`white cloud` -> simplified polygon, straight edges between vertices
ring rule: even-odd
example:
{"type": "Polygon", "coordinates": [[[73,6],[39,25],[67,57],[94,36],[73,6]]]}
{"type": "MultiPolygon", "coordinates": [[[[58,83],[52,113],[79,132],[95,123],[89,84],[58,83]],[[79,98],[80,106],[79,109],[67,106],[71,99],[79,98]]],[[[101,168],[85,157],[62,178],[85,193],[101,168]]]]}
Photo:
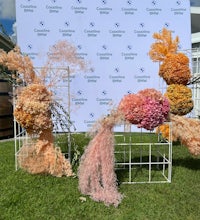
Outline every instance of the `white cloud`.
{"type": "Polygon", "coordinates": [[[16,22],[14,22],[12,27],[13,31],[13,33],[10,37],[14,43],[17,43],[17,26],[16,22]]]}
{"type": "Polygon", "coordinates": [[[15,19],[15,0],[0,0],[0,18],[9,19],[15,19]]]}

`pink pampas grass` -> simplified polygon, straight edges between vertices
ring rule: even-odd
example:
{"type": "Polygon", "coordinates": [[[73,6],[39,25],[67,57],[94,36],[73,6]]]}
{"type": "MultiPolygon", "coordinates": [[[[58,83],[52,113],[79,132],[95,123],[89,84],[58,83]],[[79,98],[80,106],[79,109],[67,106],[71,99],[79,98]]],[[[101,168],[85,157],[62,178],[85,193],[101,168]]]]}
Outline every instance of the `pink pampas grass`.
{"type": "Polygon", "coordinates": [[[116,116],[118,117],[117,113],[114,117],[112,115],[100,121],[100,127],[97,133],[86,148],[84,153],[82,156],[78,172],[79,182],[79,188],[81,192],[86,195],[90,195],[92,199],[96,201],[100,201],[107,205],[114,205],[116,208],[122,200],[122,195],[118,192],[117,185],[117,180],[116,175],[114,169],[114,138],[112,129],[116,122],[116,116]]]}

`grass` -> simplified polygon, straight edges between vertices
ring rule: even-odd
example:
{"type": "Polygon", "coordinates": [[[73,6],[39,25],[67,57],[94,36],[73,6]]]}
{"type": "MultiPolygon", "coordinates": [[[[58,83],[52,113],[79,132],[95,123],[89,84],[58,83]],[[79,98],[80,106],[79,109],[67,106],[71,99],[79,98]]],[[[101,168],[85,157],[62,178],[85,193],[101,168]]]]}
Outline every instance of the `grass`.
{"type": "MultiPolygon", "coordinates": [[[[190,155],[186,148],[177,144],[173,146],[173,160],[172,183],[140,184],[119,184],[119,191],[124,194],[124,198],[118,208],[111,206],[107,207],[102,203],[95,202],[88,197],[81,195],[78,189],[78,179],[64,177],[58,178],[47,175],[32,175],[22,170],[15,171],[14,154],[14,141],[0,142],[0,220],[92,220],[135,220],[157,220],[161,219],[172,220],[196,220],[200,219],[200,211],[199,207],[200,195],[200,157],[196,158],[190,155]],[[84,197],[86,201],[81,200],[80,197],[84,197]]],[[[75,136],[74,139],[80,150],[88,143],[89,139],[80,134],[75,136]]],[[[123,176],[118,176],[120,180],[123,176]]]]}

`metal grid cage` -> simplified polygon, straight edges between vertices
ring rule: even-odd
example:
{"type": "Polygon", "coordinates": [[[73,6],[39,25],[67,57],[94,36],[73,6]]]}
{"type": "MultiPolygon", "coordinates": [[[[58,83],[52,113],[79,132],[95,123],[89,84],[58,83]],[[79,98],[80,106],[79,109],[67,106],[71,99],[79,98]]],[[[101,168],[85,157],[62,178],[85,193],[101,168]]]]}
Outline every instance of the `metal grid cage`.
{"type": "Polygon", "coordinates": [[[171,128],[171,123],[167,123],[169,127],[169,137],[164,139],[158,130],[158,133],[152,132],[146,132],[142,130],[140,133],[135,133],[131,132],[131,125],[129,131],[124,132],[120,134],[115,134],[115,164],[116,172],[120,182],[125,184],[146,183],[171,183],[172,169],[172,151],[171,128]]]}

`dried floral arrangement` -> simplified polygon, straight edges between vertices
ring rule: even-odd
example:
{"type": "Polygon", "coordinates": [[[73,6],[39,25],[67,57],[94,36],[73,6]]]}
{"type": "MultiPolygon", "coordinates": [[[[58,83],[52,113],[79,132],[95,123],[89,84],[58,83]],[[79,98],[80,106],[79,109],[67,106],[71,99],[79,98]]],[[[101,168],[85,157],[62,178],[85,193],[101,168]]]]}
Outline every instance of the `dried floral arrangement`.
{"type": "MultiPolygon", "coordinates": [[[[189,59],[185,54],[177,52],[179,40],[178,36],[173,41],[171,34],[171,32],[164,28],[161,33],[154,33],[153,38],[157,41],[151,45],[151,49],[149,55],[152,60],[156,62],[160,62],[159,74],[165,81],[168,86],[165,95],[169,101],[170,105],[170,119],[172,123],[172,141],[180,140],[189,150],[191,154],[196,155],[200,155],[200,139],[198,138],[198,134],[200,130],[199,126],[200,122],[197,120],[189,118],[183,116],[191,112],[193,108],[192,92],[190,88],[187,86],[191,80],[191,75],[189,67],[189,59]]],[[[169,129],[168,125],[162,125],[156,130],[161,132],[163,137],[167,139],[169,136],[169,129]]]]}
{"type": "Polygon", "coordinates": [[[97,122],[93,129],[92,138],[85,150],[85,151],[81,158],[78,172],[79,182],[79,188],[82,194],[90,195],[93,200],[103,202],[107,205],[114,205],[116,208],[120,203],[123,197],[117,190],[117,181],[114,166],[114,142],[113,127],[117,124],[124,123],[126,120],[126,123],[136,124],[140,127],[150,130],[152,130],[159,125],[168,119],[169,108],[169,104],[167,100],[161,93],[154,89],[145,89],[135,94],[125,95],[120,102],[118,107],[116,110],[112,110],[108,116],[97,122]]]}
{"type": "Polygon", "coordinates": [[[51,48],[50,49],[50,55],[47,63],[40,73],[40,75],[36,74],[32,63],[29,57],[24,55],[23,56],[18,46],[11,51],[7,53],[2,50],[0,52],[0,64],[8,69],[8,70],[13,71],[12,80],[17,83],[22,81],[25,86],[17,88],[15,96],[16,96],[16,106],[14,110],[14,115],[18,123],[24,128],[25,128],[29,136],[36,135],[36,141],[31,142],[30,144],[24,144],[21,148],[18,157],[19,166],[23,169],[31,173],[45,173],[57,176],[74,176],[70,163],[61,152],[60,148],[54,145],[53,129],[53,125],[51,117],[52,115],[52,109],[56,109],[53,104],[58,104],[54,100],[49,88],[55,85],[55,81],[58,80],[58,75],[55,75],[53,80],[47,86],[44,82],[48,74],[48,70],[53,66],[57,67],[61,65],[66,66],[67,61],[73,68],[78,67],[81,69],[85,68],[85,63],[76,57],[76,50],[72,45],[65,41],[60,41],[51,48]]]}
{"type": "Polygon", "coordinates": [[[173,114],[185,115],[190,112],[193,108],[193,102],[191,94],[191,89],[186,86],[190,79],[191,79],[191,75],[189,67],[189,59],[185,54],[177,52],[179,40],[177,36],[173,41],[171,33],[172,32],[163,27],[162,33],[153,33],[153,38],[155,39],[155,43],[152,44],[149,53],[150,58],[155,62],[160,62],[159,74],[165,81],[168,86],[165,96],[167,97],[170,103],[170,109],[173,114]],[[182,106],[185,109],[181,110],[182,106]],[[186,96],[184,95],[186,91],[186,96]],[[182,103],[185,102],[185,106],[184,103],[182,103]],[[176,85],[173,84],[178,84],[176,85]]]}

